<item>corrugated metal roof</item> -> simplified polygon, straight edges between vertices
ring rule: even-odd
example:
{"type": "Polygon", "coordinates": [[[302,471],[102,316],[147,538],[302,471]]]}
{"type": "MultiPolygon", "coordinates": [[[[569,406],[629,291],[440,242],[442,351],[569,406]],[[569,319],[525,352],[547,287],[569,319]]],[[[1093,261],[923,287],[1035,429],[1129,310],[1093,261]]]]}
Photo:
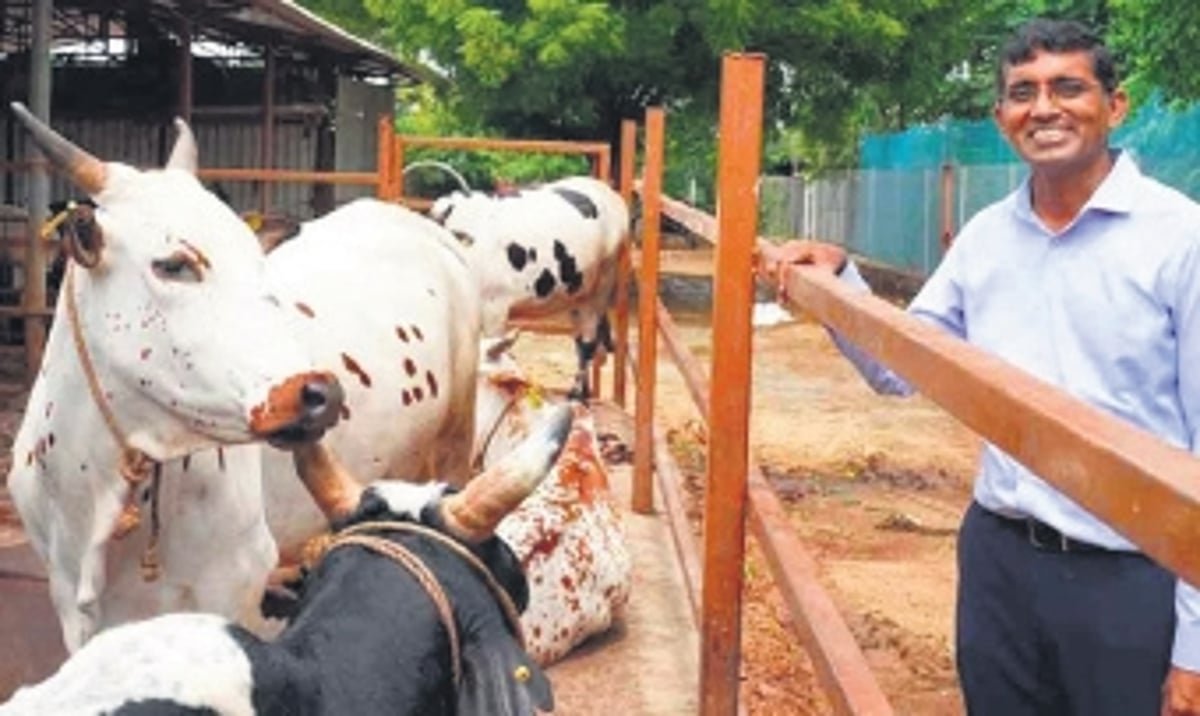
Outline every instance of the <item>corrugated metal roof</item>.
{"type": "MultiPolygon", "coordinates": [[[[403,84],[420,82],[427,73],[396,58],[393,54],[325,20],[291,0],[54,0],[54,36],[56,41],[134,38],[144,31],[137,29],[143,21],[153,24],[164,35],[177,36],[186,23],[194,40],[206,40],[261,49],[269,46],[300,61],[332,62],[359,75],[387,76],[403,84]]],[[[5,0],[0,6],[0,53],[19,52],[28,47],[30,8],[34,0],[5,0]]]]}

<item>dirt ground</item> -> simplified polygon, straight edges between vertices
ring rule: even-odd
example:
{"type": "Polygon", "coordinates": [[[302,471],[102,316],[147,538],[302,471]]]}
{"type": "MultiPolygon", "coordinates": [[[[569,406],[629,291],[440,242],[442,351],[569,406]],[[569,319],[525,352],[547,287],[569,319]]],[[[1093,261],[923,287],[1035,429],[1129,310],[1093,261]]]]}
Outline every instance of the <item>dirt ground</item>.
{"type": "MultiPolygon", "coordinates": [[[[755,330],[754,411],[751,423],[753,454],[789,509],[793,526],[819,564],[823,585],[839,606],[897,714],[924,716],[961,715],[952,657],[955,530],[966,504],[978,439],[931,403],[919,398],[901,400],[875,396],[834,349],[822,328],[802,319],[755,330]]],[[[763,561],[751,541],[744,612],[742,697],[751,714],[831,714],[763,561]]],[[[702,513],[705,438],[702,421],[673,365],[660,347],[656,416],[686,477],[692,517],[702,513]]],[[[564,336],[526,334],[517,345],[517,358],[534,376],[550,386],[570,384],[572,345],[564,336]]],[[[0,474],[7,474],[11,440],[25,397],[0,371],[0,474]]],[[[708,327],[701,317],[680,315],[681,333],[702,364],[708,364],[712,352],[708,327]]],[[[0,499],[0,545],[21,537],[0,499]]],[[[605,391],[612,385],[606,370],[605,391]]]]}
{"type": "MultiPolygon", "coordinates": [[[[822,328],[808,321],[798,320],[755,330],[751,435],[754,456],[786,504],[798,535],[820,565],[823,585],[835,600],[897,714],[948,716],[963,713],[952,657],[955,534],[967,501],[979,439],[936,406],[922,398],[900,399],[876,396],[835,349],[822,328]]],[[[790,629],[788,613],[772,583],[767,566],[751,540],[744,605],[742,698],[751,714],[830,714],[807,657],[790,629]]],[[[703,423],[676,370],[660,345],[656,416],[686,477],[691,516],[698,521],[702,511],[705,440],[703,423]]],[[[561,351],[569,342],[556,336],[525,336],[516,348],[521,365],[548,384],[569,381],[569,365],[561,351]]],[[[702,316],[677,315],[683,337],[703,365],[711,362],[711,335],[702,316]]]]}

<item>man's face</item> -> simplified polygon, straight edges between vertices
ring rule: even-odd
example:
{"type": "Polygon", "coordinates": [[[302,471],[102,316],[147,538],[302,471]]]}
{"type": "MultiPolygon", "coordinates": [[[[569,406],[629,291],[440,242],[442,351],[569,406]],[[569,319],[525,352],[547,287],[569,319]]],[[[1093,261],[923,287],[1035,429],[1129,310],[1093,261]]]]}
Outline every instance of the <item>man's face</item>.
{"type": "Polygon", "coordinates": [[[1124,119],[1128,104],[1124,91],[1118,88],[1108,95],[1095,75],[1091,55],[1085,51],[1054,53],[1040,51],[1030,61],[1005,67],[1003,89],[994,109],[995,120],[1015,150],[1035,171],[1066,172],[1084,171],[1102,162],[1107,162],[1108,133],[1124,119]]]}

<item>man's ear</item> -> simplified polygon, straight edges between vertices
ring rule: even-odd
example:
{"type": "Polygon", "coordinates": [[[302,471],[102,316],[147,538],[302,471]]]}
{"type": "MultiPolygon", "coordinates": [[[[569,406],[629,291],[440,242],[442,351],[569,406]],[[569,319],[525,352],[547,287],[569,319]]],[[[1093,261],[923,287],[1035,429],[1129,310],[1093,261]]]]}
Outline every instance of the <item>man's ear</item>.
{"type": "Polygon", "coordinates": [[[1110,115],[1108,125],[1110,129],[1119,126],[1128,115],[1129,107],[1129,101],[1128,96],[1123,87],[1119,86],[1111,93],[1108,99],[1110,107],[1110,115]]]}

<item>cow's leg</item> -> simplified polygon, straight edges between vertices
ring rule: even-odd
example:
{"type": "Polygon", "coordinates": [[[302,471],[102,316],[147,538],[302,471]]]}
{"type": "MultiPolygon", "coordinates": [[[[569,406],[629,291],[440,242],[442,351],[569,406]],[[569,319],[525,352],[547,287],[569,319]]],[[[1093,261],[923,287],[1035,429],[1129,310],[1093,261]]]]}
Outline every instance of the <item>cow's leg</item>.
{"type": "Polygon", "coordinates": [[[579,336],[575,336],[575,342],[577,357],[577,371],[573,385],[568,394],[568,398],[585,402],[590,398],[590,391],[589,368],[596,351],[597,344],[595,340],[585,340],[579,336]]]}
{"type": "Polygon", "coordinates": [[[574,383],[568,394],[568,398],[586,402],[591,396],[589,375],[592,364],[597,358],[597,348],[603,348],[605,352],[611,352],[613,348],[612,336],[607,314],[601,311],[575,309],[570,313],[575,330],[575,341],[577,357],[577,371],[574,383]]]}

